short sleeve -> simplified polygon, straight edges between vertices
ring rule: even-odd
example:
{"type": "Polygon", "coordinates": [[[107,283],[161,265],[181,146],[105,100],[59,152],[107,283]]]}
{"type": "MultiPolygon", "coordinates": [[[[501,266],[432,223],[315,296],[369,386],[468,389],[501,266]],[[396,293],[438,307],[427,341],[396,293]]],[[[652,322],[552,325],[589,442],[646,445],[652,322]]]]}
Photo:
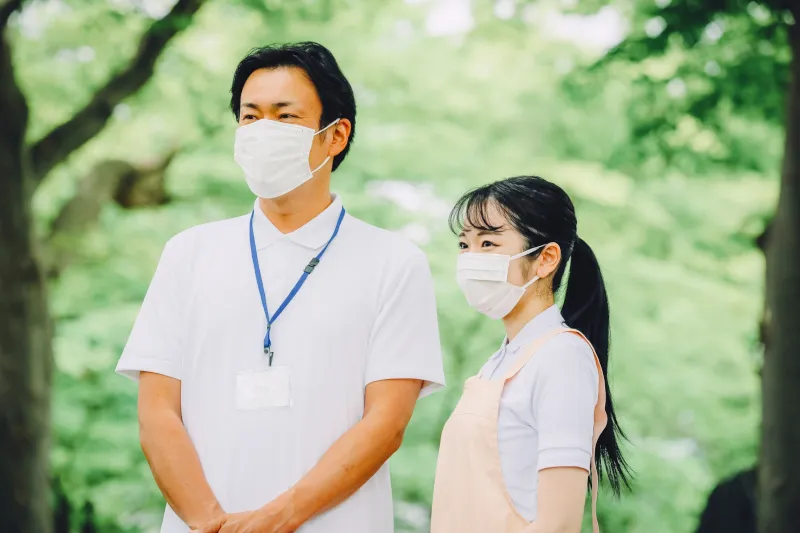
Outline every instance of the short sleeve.
{"type": "Polygon", "coordinates": [[[388,379],[419,379],[425,382],[420,398],[445,386],[433,282],[427,259],[422,252],[417,251],[385,286],[381,299],[378,315],[371,332],[367,357],[365,384],[388,379]]]}
{"type": "Polygon", "coordinates": [[[135,322],[132,331],[116,368],[116,373],[137,381],[141,371],[153,372],[177,379],[181,379],[182,359],[185,349],[186,328],[184,320],[187,315],[185,284],[187,280],[184,270],[187,258],[183,256],[179,242],[174,237],[166,245],[135,322]]]}
{"type": "Polygon", "coordinates": [[[539,437],[538,470],[555,467],[577,467],[589,470],[591,461],[594,412],[599,390],[599,377],[592,349],[585,341],[576,335],[562,334],[548,343],[536,357],[537,369],[533,390],[532,409],[539,437]]]}

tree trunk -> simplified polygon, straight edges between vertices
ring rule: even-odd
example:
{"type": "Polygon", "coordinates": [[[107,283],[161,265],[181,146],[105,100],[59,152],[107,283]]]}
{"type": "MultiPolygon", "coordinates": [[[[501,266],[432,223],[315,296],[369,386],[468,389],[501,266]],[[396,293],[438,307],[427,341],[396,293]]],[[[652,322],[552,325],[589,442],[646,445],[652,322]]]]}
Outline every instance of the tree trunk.
{"type": "Polygon", "coordinates": [[[767,252],[767,279],[766,283],[767,309],[765,320],[768,334],[762,374],[763,414],[759,476],[758,513],[759,533],[787,533],[800,531],[800,462],[796,456],[800,447],[800,165],[800,31],[796,24],[789,27],[791,49],[793,53],[790,84],[787,97],[786,140],[778,209],[770,232],[767,252]]]}
{"type": "MultiPolygon", "coordinates": [[[[0,533],[51,533],[53,526],[50,499],[48,468],[52,358],[52,332],[46,297],[46,287],[35,248],[31,199],[36,186],[52,168],[93,138],[104,128],[116,105],[140,89],[152,76],[157,61],[167,44],[190,22],[204,0],[177,0],[169,14],[151,25],[140,40],[138,50],[128,66],[114,76],[70,119],[46,135],[30,148],[26,148],[27,104],[15,80],[5,25],[12,13],[22,7],[22,0],[0,0],[0,533]]],[[[148,188],[129,186],[114,196],[118,202],[130,202],[132,206],[148,195],[148,188]]]]}
{"type": "Polygon", "coordinates": [[[0,162],[0,451],[0,531],[7,533],[50,533],[53,523],[49,503],[50,492],[48,475],[50,390],[52,360],[51,347],[51,330],[46,303],[44,282],[35,257],[32,227],[31,198],[33,183],[27,152],[24,145],[27,119],[26,102],[15,81],[7,39],[0,32],[0,162]]]}

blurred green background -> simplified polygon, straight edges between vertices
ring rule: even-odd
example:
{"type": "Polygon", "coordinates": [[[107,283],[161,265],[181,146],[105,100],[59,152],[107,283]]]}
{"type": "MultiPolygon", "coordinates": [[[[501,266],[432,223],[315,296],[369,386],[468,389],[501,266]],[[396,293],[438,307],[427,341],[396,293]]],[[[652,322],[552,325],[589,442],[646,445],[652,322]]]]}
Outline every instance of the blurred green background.
{"type": "MultiPolygon", "coordinates": [[[[669,0],[615,2],[480,0],[209,0],[165,49],[148,84],[118,106],[104,131],[50,173],[33,198],[37,227],[48,243],[51,309],[56,322],[52,465],[62,506],[69,502],[76,531],[87,512],[101,532],[157,532],[164,505],[138,445],[135,386],[113,372],[165,241],[174,234],[198,223],[245,214],[253,200],[231,155],[235,122],[227,108],[231,75],[238,60],[254,45],[311,39],[329,46],[356,90],[359,131],[349,158],[334,175],[333,186],[353,215],[408,235],[427,251],[434,272],[449,389],[420,402],[402,449],[391,461],[399,531],[426,532],[439,432],[460,394],[461,384],[501,343],[501,326],[469,310],[453,279],[456,240],[445,227],[449,206],[467,188],[512,175],[538,174],[564,186],[577,204],[580,235],[594,247],[604,268],[612,305],[613,346],[610,379],[622,425],[631,440],[625,449],[636,475],[632,492],[617,500],[601,492],[600,521],[606,532],[677,533],[693,531],[709,490],[717,481],[756,462],[760,412],[758,372],[761,354],[757,330],[763,304],[764,257],[754,243],[775,208],[782,146],[782,76],[789,57],[783,33],[759,34],[775,17],[757,2],[700,29],[698,41],[667,39],[666,21],[656,14],[669,0]],[[146,184],[131,193],[110,192],[104,183],[146,184]]],[[[31,105],[29,136],[34,141],[82,107],[102,83],[130,61],[143,31],[172,7],[167,0],[42,0],[32,2],[10,22],[16,76],[31,105]]]]}

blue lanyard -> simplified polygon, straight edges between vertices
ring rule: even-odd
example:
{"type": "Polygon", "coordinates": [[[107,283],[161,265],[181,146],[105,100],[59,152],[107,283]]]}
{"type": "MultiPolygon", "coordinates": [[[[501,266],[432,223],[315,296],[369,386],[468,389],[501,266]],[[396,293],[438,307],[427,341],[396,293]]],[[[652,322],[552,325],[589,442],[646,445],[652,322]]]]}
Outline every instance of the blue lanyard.
{"type": "Polygon", "coordinates": [[[271,348],[271,343],[270,332],[272,325],[282,313],[295,296],[319,262],[331,243],[337,235],[345,215],[345,210],[343,207],[334,230],[330,238],[318,254],[310,260],[299,279],[273,316],[271,318],[268,310],[264,288],[257,253],[253,228],[253,224],[254,210],[251,214],[249,228],[249,234],[250,248],[256,281],[258,288],[262,305],[267,321],[267,327],[263,345],[264,352],[269,358],[269,366],[272,366],[272,362],[274,354],[271,348]]]}

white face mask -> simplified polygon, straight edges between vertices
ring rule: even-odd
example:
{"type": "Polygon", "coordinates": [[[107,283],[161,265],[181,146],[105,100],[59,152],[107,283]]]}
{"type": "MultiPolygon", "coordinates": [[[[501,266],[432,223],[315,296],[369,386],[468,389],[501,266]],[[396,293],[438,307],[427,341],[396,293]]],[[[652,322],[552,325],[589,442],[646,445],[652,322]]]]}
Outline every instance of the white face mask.
{"type": "Polygon", "coordinates": [[[535,277],[522,286],[516,286],[508,282],[508,273],[510,262],[527,255],[546,246],[542,245],[512,256],[497,254],[467,252],[459,255],[457,265],[457,280],[469,304],[475,309],[493,319],[501,319],[512,311],[528,288],[540,278],[535,277]]]}
{"type": "Polygon", "coordinates": [[[295,189],[313,177],[314,173],[327,163],[330,157],[326,158],[316,169],[311,170],[308,160],[314,137],[339,122],[339,118],[318,132],[303,126],[262,119],[238,128],[235,135],[234,158],[243,170],[250,190],[256,195],[263,198],[276,198],[295,189]]]}

